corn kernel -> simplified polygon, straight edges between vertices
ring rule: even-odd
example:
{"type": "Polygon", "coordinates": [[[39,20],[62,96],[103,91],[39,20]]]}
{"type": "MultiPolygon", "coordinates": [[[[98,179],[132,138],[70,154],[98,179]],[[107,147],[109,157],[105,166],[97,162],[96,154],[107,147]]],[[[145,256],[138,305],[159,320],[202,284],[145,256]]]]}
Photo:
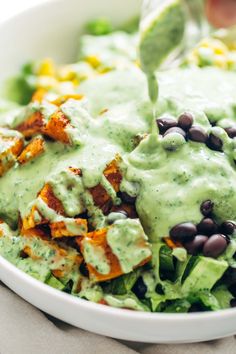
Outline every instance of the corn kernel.
{"type": "Polygon", "coordinates": [[[218,67],[223,69],[227,69],[227,58],[223,55],[215,55],[213,64],[218,67]]]}
{"type": "Polygon", "coordinates": [[[58,77],[60,81],[71,81],[75,79],[76,77],[76,73],[72,70],[71,66],[67,65],[68,66],[64,66],[59,69],[58,73],[58,77]]]}
{"type": "Polygon", "coordinates": [[[56,72],[55,65],[52,59],[44,59],[40,64],[38,71],[38,75],[41,76],[55,76],[56,72]]]}
{"type": "Polygon", "coordinates": [[[74,86],[78,86],[80,82],[79,79],[75,78],[72,80],[72,82],[74,86]]]}
{"type": "Polygon", "coordinates": [[[233,51],[229,53],[227,58],[227,62],[229,70],[236,70],[236,51],[233,51]]]}
{"type": "Polygon", "coordinates": [[[58,82],[54,77],[46,76],[39,76],[37,79],[36,83],[36,87],[39,88],[43,88],[47,90],[54,88],[56,88],[58,86],[58,82]]]}
{"type": "Polygon", "coordinates": [[[100,59],[96,56],[89,56],[85,59],[93,68],[97,68],[100,64],[101,66],[101,62],[100,59]]]}

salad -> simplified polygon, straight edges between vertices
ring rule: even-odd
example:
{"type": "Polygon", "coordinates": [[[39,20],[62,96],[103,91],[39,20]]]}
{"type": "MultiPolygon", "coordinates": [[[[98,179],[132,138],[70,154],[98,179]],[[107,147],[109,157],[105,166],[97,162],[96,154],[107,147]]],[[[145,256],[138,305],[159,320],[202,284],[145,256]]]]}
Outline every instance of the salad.
{"type": "MultiPolygon", "coordinates": [[[[178,67],[158,72],[159,100],[154,83],[153,103],[149,98],[145,74],[141,69],[137,50],[139,38],[136,20],[116,30],[107,19],[98,19],[88,24],[81,38],[77,63],[58,66],[50,58],[26,64],[17,76],[7,81],[0,102],[0,255],[28,274],[55,288],[86,300],[114,307],[153,312],[187,312],[225,309],[236,305],[236,140],[236,43],[227,43],[222,39],[214,37],[204,39],[187,54],[178,67]]],[[[155,73],[147,70],[150,88],[155,73]]],[[[150,57],[144,56],[147,64],[150,57]]]]}

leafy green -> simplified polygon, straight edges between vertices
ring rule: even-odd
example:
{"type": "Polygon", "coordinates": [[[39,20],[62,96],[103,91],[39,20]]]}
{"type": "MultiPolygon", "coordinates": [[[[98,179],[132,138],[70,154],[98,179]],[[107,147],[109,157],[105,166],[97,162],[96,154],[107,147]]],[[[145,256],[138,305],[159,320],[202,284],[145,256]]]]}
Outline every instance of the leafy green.
{"type": "Polygon", "coordinates": [[[97,36],[110,34],[111,33],[115,31],[123,31],[130,34],[134,33],[138,31],[139,23],[139,16],[134,16],[134,17],[124,23],[116,28],[113,27],[112,23],[109,18],[103,17],[97,18],[93,20],[88,22],[85,27],[85,32],[88,34],[97,36]]]}
{"type": "Polygon", "coordinates": [[[209,291],[201,291],[195,295],[198,300],[203,304],[206,309],[210,309],[214,311],[218,310],[221,308],[219,303],[218,302],[217,298],[209,291]]]}
{"type": "Polygon", "coordinates": [[[225,285],[222,285],[218,287],[214,289],[213,289],[212,293],[215,297],[217,300],[219,304],[221,309],[225,309],[230,307],[230,302],[232,298],[233,300],[233,296],[231,293],[227,288],[225,285]]]}
{"type": "Polygon", "coordinates": [[[198,257],[190,256],[188,256],[185,262],[178,262],[177,265],[177,276],[179,280],[180,280],[182,284],[189,275],[194,266],[198,259],[198,257]]]}
{"type": "Polygon", "coordinates": [[[25,105],[29,103],[35,90],[35,87],[29,79],[29,77],[21,74],[8,80],[5,84],[5,96],[10,100],[22,105],[25,105]]]}
{"type": "Polygon", "coordinates": [[[174,270],[174,263],[172,254],[172,250],[167,246],[163,245],[160,250],[160,271],[163,272],[167,271],[168,272],[173,272],[174,270]]]}
{"type": "Polygon", "coordinates": [[[185,262],[187,259],[187,252],[185,248],[181,247],[179,247],[175,248],[172,252],[172,255],[176,258],[181,262],[185,262]]]}
{"type": "Polygon", "coordinates": [[[52,275],[51,275],[49,279],[46,282],[46,284],[50,285],[52,287],[57,289],[62,290],[64,289],[65,285],[62,283],[56,278],[52,275]]]}
{"type": "Polygon", "coordinates": [[[86,33],[97,36],[109,34],[109,33],[113,32],[113,27],[111,22],[108,18],[102,17],[100,18],[98,18],[87,23],[87,24],[85,28],[86,33]]]}
{"type": "Polygon", "coordinates": [[[29,103],[36,88],[35,83],[34,68],[34,64],[35,63],[31,62],[26,64],[22,67],[20,72],[17,76],[9,78],[5,83],[4,88],[4,92],[3,94],[5,98],[9,100],[17,103],[21,105],[25,105],[29,103]]]}
{"type": "Polygon", "coordinates": [[[150,310],[147,305],[143,303],[132,293],[129,293],[125,295],[109,295],[111,294],[104,295],[104,298],[107,303],[111,306],[114,306],[120,308],[126,308],[141,311],[150,311],[150,310]]]}
{"type": "Polygon", "coordinates": [[[177,299],[179,300],[172,301],[165,304],[165,308],[164,308],[163,312],[168,313],[187,313],[189,310],[191,306],[191,303],[185,299],[177,299]]]}
{"type": "Polygon", "coordinates": [[[228,267],[227,261],[213,259],[209,257],[204,257],[200,256],[202,257],[198,257],[198,261],[197,261],[189,274],[186,278],[183,283],[182,288],[183,293],[196,292],[203,290],[211,290],[215,284],[222,276],[228,267]]]}
{"type": "Polygon", "coordinates": [[[132,272],[128,274],[123,275],[115,279],[110,281],[110,282],[103,285],[105,292],[110,293],[116,295],[124,295],[131,291],[131,290],[141,273],[141,269],[137,269],[132,272]]]}

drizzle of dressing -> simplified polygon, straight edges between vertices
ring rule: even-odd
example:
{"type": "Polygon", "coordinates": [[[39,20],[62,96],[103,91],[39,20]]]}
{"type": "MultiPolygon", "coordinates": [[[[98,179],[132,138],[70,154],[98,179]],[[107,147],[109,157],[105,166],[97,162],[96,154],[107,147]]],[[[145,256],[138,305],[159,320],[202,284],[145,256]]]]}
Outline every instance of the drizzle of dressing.
{"type": "Polygon", "coordinates": [[[183,38],[185,26],[185,17],[181,0],[168,0],[156,5],[147,16],[146,15],[140,24],[140,40],[139,47],[141,66],[147,77],[149,95],[151,102],[155,105],[158,99],[158,95],[159,91],[158,84],[155,74],[155,72],[172,51],[180,44],[183,38]]]}

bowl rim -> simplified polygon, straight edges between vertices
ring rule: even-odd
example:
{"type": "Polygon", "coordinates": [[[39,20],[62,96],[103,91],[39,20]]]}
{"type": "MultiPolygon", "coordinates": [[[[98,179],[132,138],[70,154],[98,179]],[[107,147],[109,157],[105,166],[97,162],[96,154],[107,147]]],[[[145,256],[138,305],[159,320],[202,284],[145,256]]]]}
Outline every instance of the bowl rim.
{"type": "Polygon", "coordinates": [[[64,1],[62,0],[40,0],[40,2],[39,1],[30,5],[26,8],[19,9],[18,12],[12,15],[7,16],[7,17],[0,20],[0,30],[9,22],[11,22],[20,17],[24,14],[35,10],[35,9],[43,7],[46,5],[46,6],[50,3],[54,3],[64,1]]]}
{"type": "MultiPolygon", "coordinates": [[[[174,321],[179,324],[183,322],[190,322],[195,321],[195,325],[205,319],[210,320],[214,320],[214,319],[234,317],[236,314],[236,308],[232,308],[220,310],[188,313],[166,313],[156,312],[136,311],[129,309],[117,308],[110,306],[89,301],[54,288],[33,277],[20,269],[5,258],[0,255],[0,267],[6,268],[12,273],[21,281],[37,290],[42,291],[47,295],[56,299],[70,303],[72,305],[85,308],[85,310],[90,310],[100,315],[104,314],[111,317],[128,318],[133,320],[154,321],[158,320],[161,321],[170,322],[174,321]]],[[[35,11],[39,8],[46,7],[51,4],[63,2],[65,0],[40,0],[43,1],[32,5],[29,8],[21,10],[16,14],[0,21],[0,31],[7,25],[11,25],[17,18],[35,11]]]]}
{"type": "Polygon", "coordinates": [[[187,320],[192,321],[196,321],[206,319],[212,319],[220,317],[226,318],[230,316],[235,316],[236,312],[236,308],[227,309],[214,311],[210,311],[189,313],[166,313],[156,312],[134,311],[129,309],[117,308],[110,306],[86,300],[71,294],[66,293],[60,290],[54,288],[49,285],[38,280],[20,269],[2,256],[0,256],[0,266],[8,269],[12,273],[21,281],[37,290],[42,291],[47,295],[51,296],[57,299],[68,302],[75,306],[82,306],[88,310],[92,310],[100,314],[113,315],[117,317],[129,318],[140,320],[151,320],[170,321],[174,320],[178,322],[182,322],[187,320]]]}

